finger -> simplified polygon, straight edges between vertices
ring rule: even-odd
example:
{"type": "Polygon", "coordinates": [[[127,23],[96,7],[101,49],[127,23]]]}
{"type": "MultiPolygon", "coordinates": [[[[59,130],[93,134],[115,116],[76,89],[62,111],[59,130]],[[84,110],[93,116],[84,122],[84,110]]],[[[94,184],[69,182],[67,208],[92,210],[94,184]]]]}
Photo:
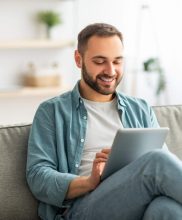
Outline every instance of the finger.
{"type": "Polygon", "coordinates": [[[105,166],[106,162],[95,162],[94,164],[93,162],[92,173],[93,175],[97,175],[101,176],[102,173],[105,166]]]}
{"type": "Polygon", "coordinates": [[[92,171],[93,169],[94,173],[96,173],[100,174],[100,163],[106,163],[104,162],[100,162],[94,161],[93,164],[92,171]]]}
{"type": "Polygon", "coordinates": [[[101,152],[104,153],[109,154],[111,150],[111,148],[104,148],[104,150],[103,148],[101,152]]]}
{"type": "Polygon", "coordinates": [[[103,158],[107,159],[108,158],[108,154],[100,152],[95,154],[97,155],[94,157],[99,158],[103,158]]]}
{"type": "Polygon", "coordinates": [[[106,162],[108,160],[104,158],[95,158],[93,162],[94,163],[106,162]]]}
{"type": "Polygon", "coordinates": [[[100,176],[102,174],[106,163],[105,162],[101,162],[100,164],[99,162],[99,166],[100,176]]]}

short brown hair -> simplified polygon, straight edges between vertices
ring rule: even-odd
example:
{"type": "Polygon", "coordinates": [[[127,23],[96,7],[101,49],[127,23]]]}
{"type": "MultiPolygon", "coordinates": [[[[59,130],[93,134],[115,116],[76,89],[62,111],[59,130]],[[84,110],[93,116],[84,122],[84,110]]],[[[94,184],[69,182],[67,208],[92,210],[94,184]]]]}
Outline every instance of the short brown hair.
{"type": "Polygon", "coordinates": [[[83,55],[86,49],[87,44],[89,39],[93,36],[107,37],[117,35],[120,39],[123,44],[123,36],[121,32],[115,27],[109,24],[103,23],[95,23],[87,26],[78,34],[78,43],[77,47],[80,54],[83,55]]]}

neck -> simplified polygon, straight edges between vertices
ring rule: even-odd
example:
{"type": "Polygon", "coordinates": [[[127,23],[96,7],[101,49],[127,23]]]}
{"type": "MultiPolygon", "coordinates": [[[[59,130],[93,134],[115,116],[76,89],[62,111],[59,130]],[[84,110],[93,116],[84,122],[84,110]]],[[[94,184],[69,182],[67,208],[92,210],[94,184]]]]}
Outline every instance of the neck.
{"type": "Polygon", "coordinates": [[[99,102],[107,102],[112,100],[115,96],[115,94],[104,95],[99,93],[86,84],[82,79],[79,84],[79,90],[82,97],[88,100],[99,102]]]}

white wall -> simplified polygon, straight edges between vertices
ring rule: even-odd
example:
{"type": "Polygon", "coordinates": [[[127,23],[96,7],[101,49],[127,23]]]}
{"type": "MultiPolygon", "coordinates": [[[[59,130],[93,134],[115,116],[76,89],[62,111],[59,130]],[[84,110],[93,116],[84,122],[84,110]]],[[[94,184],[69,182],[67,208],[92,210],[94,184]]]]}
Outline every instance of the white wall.
{"type": "MultiPolygon", "coordinates": [[[[182,4],[181,0],[155,0],[149,1],[150,11],[141,11],[140,7],[143,1],[137,0],[83,0],[67,1],[63,2],[59,1],[44,0],[35,1],[21,0],[8,0],[0,2],[0,25],[1,31],[0,40],[28,39],[40,37],[39,29],[34,18],[36,12],[43,9],[57,9],[63,14],[64,24],[54,30],[54,38],[71,38],[76,39],[77,34],[85,25],[95,22],[107,22],[117,26],[123,33],[125,39],[126,63],[126,68],[125,79],[122,85],[122,89],[129,94],[146,98],[152,104],[156,104],[155,97],[151,97],[151,92],[146,83],[141,76],[134,75],[135,72],[142,72],[142,68],[141,64],[144,59],[150,56],[159,56],[166,75],[167,85],[167,90],[159,104],[177,104],[182,103],[181,88],[182,77],[181,56],[182,42],[181,44],[182,34],[181,29],[182,11],[182,4]],[[135,89],[131,88],[132,83],[131,79],[139,81],[135,89]],[[142,86],[145,91],[141,90],[142,86]]],[[[21,83],[21,75],[25,68],[28,62],[32,61],[40,65],[46,65],[55,61],[59,61],[64,81],[72,86],[79,77],[79,70],[76,69],[73,58],[73,54],[74,48],[61,50],[34,50],[0,50],[0,87],[8,87],[21,83]]]]}

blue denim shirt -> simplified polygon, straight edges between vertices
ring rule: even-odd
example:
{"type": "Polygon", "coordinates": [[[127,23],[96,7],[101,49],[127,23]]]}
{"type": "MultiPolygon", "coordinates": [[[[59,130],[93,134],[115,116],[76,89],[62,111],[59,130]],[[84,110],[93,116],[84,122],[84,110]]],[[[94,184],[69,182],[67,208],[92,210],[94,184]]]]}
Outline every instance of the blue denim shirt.
{"type": "MultiPolygon", "coordinates": [[[[28,146],[27,171],[27,179],[30,189],[37,199],[41,201],[39,207],[39,214],[42,219],[47,220],[53,220],[61,208],[65,203],[65,198],[70,182],[77,176],[83,149],[87,124],[87,112],[79,92],[79,81],[73,90],[44,102],[40,105],[35,115],[30,134],[28,146]]],[[[116,93],[118,105],[118,109],[122,123],[124,128],[154,127],[158,127],[159,126],[155,116],[152,110],[144,100],[133,98],[117,92],[116,93]]]]}

